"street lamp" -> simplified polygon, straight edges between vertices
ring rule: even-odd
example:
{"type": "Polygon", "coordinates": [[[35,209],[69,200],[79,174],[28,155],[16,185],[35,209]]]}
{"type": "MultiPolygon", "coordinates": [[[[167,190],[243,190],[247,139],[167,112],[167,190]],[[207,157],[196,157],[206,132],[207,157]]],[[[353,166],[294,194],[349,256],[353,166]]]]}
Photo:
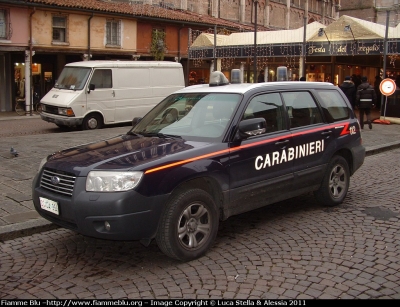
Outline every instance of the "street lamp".
{"type": "Polygon", "coordinates": [[[255,6],[255,13],[254,32],[254,60],[253,58],[254,64],[253,62],[254,68],[254,78],[253,80],[255,81],[257,77],[257,10],[258,0],[253,0],[253,2],[255,6]]]}
{"type": "Polygon", "coordinates": [[[330,43],[331,43],[324,29],[325,28],[320,28],[318,32],[318,36],[320,37],[324,35],[324,33],[326,37],[330,45],[330,43]]]}
{"type": "Polygon", "coordinates": [[[305,14],[304,17],[304,23],[303,36],[302,53],[302,65],[301,76],[305,76],[305,71],[306,53],[306,42],[307,24],[307,18],[305,14]]]}
{"type": "Polygon", "coordinates": [[[352,35],[355,42],[356,42],[356,40],[351,27],[350,25],[346,25],[344,28],[345,33],[346,32],[349,32],[350,31],[352,35]]]}
{"type": "Polygon", "coordinates": [[[383,77],[381,78],[385,79],[386,77],[387,56],[388,44],[388,36],[389,22],[390,10],[387,10],[386,13],[386,25],[385,32],[383,56],[383,77]]]}
{"type": "MultiPolygon", "coordinates": [[[[384,41],[383,60],[383,74],[382,79],[385,79],[386,77],[387,56],[388,46],[388,32],[389,26],[390,10],[387,10],[386,13],[386,24],[384,41]]],[[[381,108],[380,113],[382,113],[383,107],[383,94],[381,97],[381,108]]],[[[385,104],[385,112],[386,110],[386,102],[385,104]]]]}

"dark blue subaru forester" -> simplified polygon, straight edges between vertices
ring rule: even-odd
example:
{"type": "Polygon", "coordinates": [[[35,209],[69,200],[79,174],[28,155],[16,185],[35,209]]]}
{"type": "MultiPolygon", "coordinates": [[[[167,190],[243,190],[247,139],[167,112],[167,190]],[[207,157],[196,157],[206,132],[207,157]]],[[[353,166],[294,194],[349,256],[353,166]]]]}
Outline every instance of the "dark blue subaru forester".
{"type": "Polygon", "coordinates": [[[351,106],[340,89],[329,83],[317,82],[294,82],[288,81],[252,84],[230,83],[221,72],[213,72],[209,84],[191,86],[169,95],[141,119],[135,119],[133,128],[123,135],[54,153],[44,159],[33,182],[33,199],[36,209],[42,216],[56,224],[88,236],[116,240],[139,240],[147,246],[154,237],[160,249],[168,256],[184,261],[195,259],[205,254],[216,238],[219,222],[231,216],[312,191],[323,205],[334,206],[343,202],[349,188],[350,178],[363,163],[365,156],[359,125],[351,106]]]}

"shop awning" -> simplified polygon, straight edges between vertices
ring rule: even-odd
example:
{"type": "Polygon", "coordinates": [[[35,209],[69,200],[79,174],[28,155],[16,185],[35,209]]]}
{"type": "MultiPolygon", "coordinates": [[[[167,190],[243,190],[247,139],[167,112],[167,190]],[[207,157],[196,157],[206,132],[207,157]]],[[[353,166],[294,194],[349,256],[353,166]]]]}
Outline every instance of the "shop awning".
{"type": "MultiPolygon", "coordinates": [[[[317,22],[310,23],[306,27],[306,45],[307,55],[317,55],[324,56],[328,55],[383,54],[383,49],[386,27],[387,26],[344,15],[334,22],[327,26],[317,22]]],[[[300,56],[302,53],[304,31],[304,27],[291,30],[261,31],[257,32],[257,56],[280,56],[285,55],[300,56]]],[[[216,40],[216,58],[231,57],[249,57],[253,56],[254,38],[254,32],[241,32],[228,35],[217,35],[216,40]]],[[[214,58],[214,35],[209,33],[205,33],[198,36],[197,38],[189,49],[191,58],[214,58]]],[[[390,53],[400,53],[400,43],[398,51],[397,44],[400,39],[400,24],[396,27],[389,27],[388,32],[389,49],[390,53]]]]}

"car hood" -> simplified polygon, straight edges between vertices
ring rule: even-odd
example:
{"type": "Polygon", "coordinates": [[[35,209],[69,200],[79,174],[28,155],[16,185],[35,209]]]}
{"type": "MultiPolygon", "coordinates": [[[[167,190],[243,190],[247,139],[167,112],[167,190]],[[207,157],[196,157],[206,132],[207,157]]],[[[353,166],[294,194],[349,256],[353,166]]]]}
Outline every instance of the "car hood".
{"type": "Polygon", "coordinates": [[[64,89],[59,89],[53,88],[41,99],[41,103],[46,104],[50,104],[56,106],[64,107],[68,105],[70,102],[75,100],[77,96],[81,95],[81,91],[77,91],[64,89]]]}
{"type": "Polygon", "coordinates": [[[186,152],[206,147],[208,143],[200,142],[188,142],[182,139],[151,137],[142,137],[126,134],[96,142],[82,145],[57,152],[49,156],[45,168],[66,172],[78,176],[85,176],[89,171],[94,169],[101,170],[144,170],[151,167],[169,162],[171,162],[171,154],[177,155],[173,161],[187,156],[186,152]]]}

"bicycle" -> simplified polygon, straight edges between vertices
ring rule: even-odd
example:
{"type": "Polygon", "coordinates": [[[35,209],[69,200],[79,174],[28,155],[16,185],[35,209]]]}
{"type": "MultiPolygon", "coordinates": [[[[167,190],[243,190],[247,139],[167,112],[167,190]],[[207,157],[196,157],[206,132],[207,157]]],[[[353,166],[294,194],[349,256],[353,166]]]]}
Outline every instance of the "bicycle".
{"type": "MultiPolygon", "coordinates": [[[[26,115],[26,110],[25,99],[19,98],[20,99],[16,99],[15,110],[18,115],[23,116],[21,115],[26,115]]],[[[35,92],[33,95],[33,110],[31,110],[37,114],[40,114],[42,110],[39,94],[35,92]]]]}

